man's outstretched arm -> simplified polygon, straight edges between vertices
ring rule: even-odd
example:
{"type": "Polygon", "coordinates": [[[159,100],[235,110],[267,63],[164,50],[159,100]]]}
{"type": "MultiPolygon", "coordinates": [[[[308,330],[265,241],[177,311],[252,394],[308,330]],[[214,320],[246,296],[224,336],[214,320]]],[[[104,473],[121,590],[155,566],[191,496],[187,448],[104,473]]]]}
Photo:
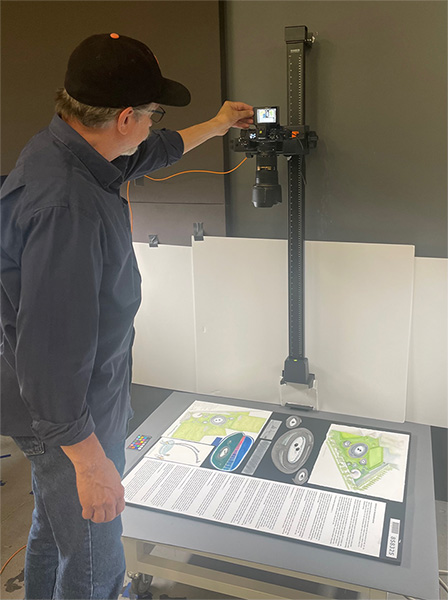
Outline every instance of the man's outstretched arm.
{"type": "Polygon", "coordinates": [[[247,104],[240,102],[234,102],[226,101],[216,116],[208,121],[189,127],[189,128],[178,131],[183,140],[184,146],[184,154],[194,148],[211,138],[225,135],[231,127],[247,129],[253,122],[253,107],[247,104]]]}

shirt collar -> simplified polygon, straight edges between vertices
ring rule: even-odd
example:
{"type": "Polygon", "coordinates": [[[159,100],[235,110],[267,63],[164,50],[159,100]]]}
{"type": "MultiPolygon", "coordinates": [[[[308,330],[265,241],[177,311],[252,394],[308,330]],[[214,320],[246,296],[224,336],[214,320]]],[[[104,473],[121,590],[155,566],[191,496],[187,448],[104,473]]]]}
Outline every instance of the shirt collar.
{"type": "Polygon", "coordinates": [[[122,171],[97,152],[90,144],[58,115],[54,115],[49,127],[51,133],[73,153],[79,159],[104,188],[110,187],[115,181],[118,187],[122,182],[122,171]]]}

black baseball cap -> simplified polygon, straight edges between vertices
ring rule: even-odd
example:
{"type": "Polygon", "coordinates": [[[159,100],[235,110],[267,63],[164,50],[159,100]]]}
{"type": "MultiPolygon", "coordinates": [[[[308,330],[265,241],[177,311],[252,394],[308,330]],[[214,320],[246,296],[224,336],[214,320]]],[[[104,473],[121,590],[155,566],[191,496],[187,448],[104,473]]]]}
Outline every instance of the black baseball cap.
{"type": "Polygon", "coordinates": [[[78,45],[69,58],[65,80],[65,89],[70,96],[84,104],[97,107],[122,108],[147,104],[152,102],[173,106],[187,106],[191,98],[189,90],[182,84],[163,77],[157,59],[149,48],[142,42],[116,33],[92,35],[78,45]]]}

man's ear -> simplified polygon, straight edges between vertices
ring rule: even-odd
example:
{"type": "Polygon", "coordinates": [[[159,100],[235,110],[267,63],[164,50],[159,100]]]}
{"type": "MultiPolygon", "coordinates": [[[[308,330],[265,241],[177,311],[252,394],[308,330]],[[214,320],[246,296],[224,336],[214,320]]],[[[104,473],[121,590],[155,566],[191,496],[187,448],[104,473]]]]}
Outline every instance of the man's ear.
{"type": "Polygon", "coordinates": [[[128,133],[130,125],[132,124],[132,117],[134,113],[132,106],[122,110],[117,119],[117,128],[118,132],[125,136],[128,133]]]}

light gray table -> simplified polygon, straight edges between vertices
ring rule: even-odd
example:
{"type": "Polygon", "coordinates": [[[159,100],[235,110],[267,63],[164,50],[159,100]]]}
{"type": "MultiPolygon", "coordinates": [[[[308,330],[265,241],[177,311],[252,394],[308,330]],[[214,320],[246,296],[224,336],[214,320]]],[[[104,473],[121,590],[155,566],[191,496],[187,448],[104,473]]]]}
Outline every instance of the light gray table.
{"type": "MultiPolygon", "coordinates": [[[[320,412],[302,412],[271,404],[179,392],[174,392],[130,435],[127,446],[139,433],[152,436],[151,443],[156,441],[172,422],[195,400],[200,400],[268,410],[323,419],[371,428],[379,428],[407,432],[411,434],[407,488],[404,545],[401,565],[395,565],[269,535],[136,507],[127,506],[123,514],[123,535],[128,569],[243,598],[308,598],[313,595],[325,596],[331,593],[325,586],[336,587],[360,593],[362,598],[386,598],[388,592],[429,600],[439,598],[436,524],[430,430],[428,426],[409,423],[400,424],[320,412]]],[[[127,450],[127,469],[131,468],[141,456],[137,451],[127,450]]]]}

